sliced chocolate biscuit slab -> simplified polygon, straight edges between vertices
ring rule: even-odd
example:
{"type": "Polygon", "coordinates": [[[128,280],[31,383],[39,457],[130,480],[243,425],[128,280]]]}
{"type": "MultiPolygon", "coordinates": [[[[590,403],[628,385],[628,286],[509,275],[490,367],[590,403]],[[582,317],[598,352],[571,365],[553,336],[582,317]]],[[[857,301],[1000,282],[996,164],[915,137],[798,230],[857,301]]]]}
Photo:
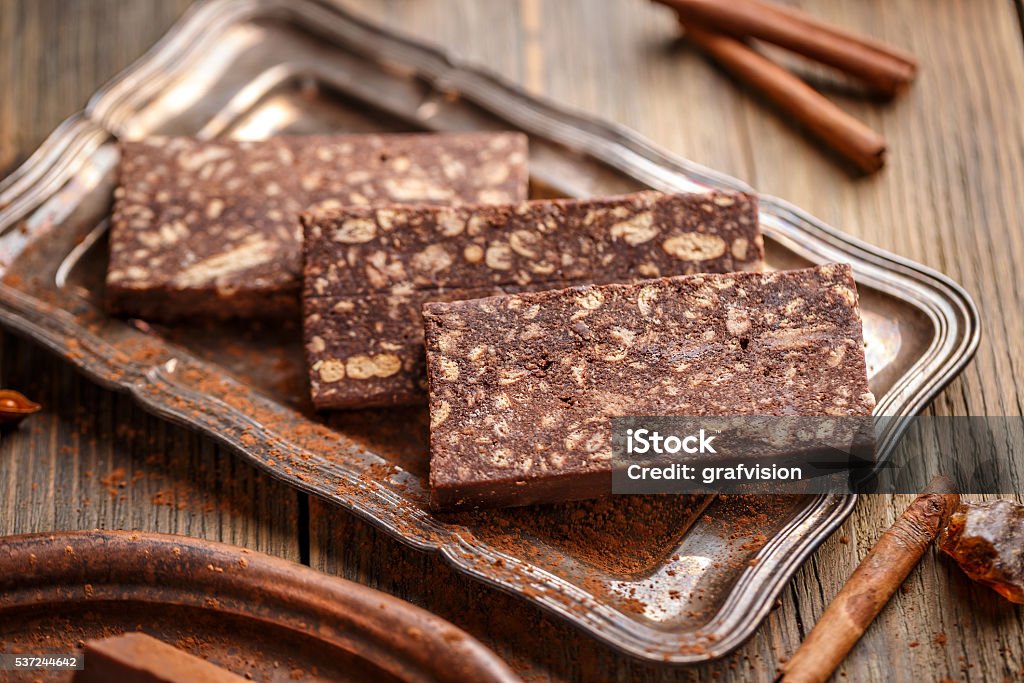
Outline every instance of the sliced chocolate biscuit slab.
{"type": "Polygon", "coordinates": [[[192,138],[161,138],[123,143],[120,176],[111,220],[110,259],[107,277],[108,305],[113,312],[152,319],[173,319],[194,316],[217,318],[298,315],[301,280],[301,212],[316,208],[395,203],[440,204],[511,202],[526,199],[528,188],[526,137],[518,133],[460,133],[456,134],[422,134],[276,137],[261,141],[203,140],[192,138]]]}
{"type": "Polygon", "coordinates": [[[480,297],[495,293],[558,289],[572,284],[622,282],[679,273],[761,270],[763,249],[754,196],[733,193],[667,194],[648,192],[604,199],[530,201],[511,205],[438,207],[422,206],[371,207],[304,214],[305,246],[304,324],[313,401],[320,408],[346,408],[407,403],[424,399],[422,325],[419,308],[425,302],[480,297]],[[340,373],[340,367],[358,367],[367,358],[377,359],[374,372],[340,373]]]}
{"type": "Polygon", "coordinates": [[[431,425],[431,501],[439,508],[516,505],[591,497],[610,492],[612,459],[610,421],[614,416],[870,415],[875,402],[868,388],[857,292],[849,266],[836,264],[786,272],[692,275],[625,284],[580,287],[448,303],[428,303],[424,308],[431,425]]]}

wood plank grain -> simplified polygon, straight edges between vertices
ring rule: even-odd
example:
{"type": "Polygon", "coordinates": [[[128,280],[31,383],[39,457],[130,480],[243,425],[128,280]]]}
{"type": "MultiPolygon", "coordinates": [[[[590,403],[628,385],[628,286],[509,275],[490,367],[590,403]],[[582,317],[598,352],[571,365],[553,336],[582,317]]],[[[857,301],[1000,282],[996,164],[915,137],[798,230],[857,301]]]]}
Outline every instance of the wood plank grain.
{"type": "MultiPolygon", "coordinates": [[[[3,336],[0,358],[0,385],[19,388],[46,406],[19,429],[0,436],[0,534],[76,529],[138,529],[183,534],[228,542],[295,559],[300,558],[298,524],[301,494],[264,476],[209,441],[144,413],[130,398],[100,389],[43,350],[11,336],[3,336]]],[[[99,0],[71,3],[49,1],[0,3],[0,82],[5,84],[5,96],[0,99],[0,168],[8,168],[27,157],[61,120],[81,108],[93,91],[150,47],[189,4],[184,1],[145,3],[99,0]]]]}
{"type": "MultiPolygon", "coordinates": [[[[1024,254],[1018,218],[1023,207],[1019,191],[1024,165],[1024,131],[1019,122],[1024,75],[1019,24],[1011,2],[953,3],[923,6],[916,3],[802,3],[812,11],[844,25],[857,26],[914,52],[923,64],[919,80],[906,96],[884,106],[840,97],[841,104],[879,130],[891,141],[889,168],[869,179],[852,180],[828,158],[812,152],[781,169],[779,160],[803,141],[773,116],[751,111],[748,119],[754,146],[752,182],[764,191],[783,196],[865,240],[941,270],[966,286],[980,307],[985,336],[975,362],[930,408],[935,415],[1021,415],[1020,329],[1024,326],[1024,278],[1016,265],[1024,254]]],[[[906,591],[898,594],[838,672],[849,680],[916,680],[921,677],[978,680],[1012,680],[1022,675],[1024,636],[1016,609],[966,580],[950,559],[933,552],[909,579],[906,591]]],[[[814,557],[819,571],[806,567],[794,581],[794,606],[803,624],[810,625],[838,589],[844,573],[835,570],[862,556],[879,533],[909,503],[910,497],[865,496],[852,520],[840,531],[855,541],[847,548],[828,544],[814,557]]],[[[1002,456],[1019,478],[1024,471],[1024,456],[1009,449],[1002,456]]],[[[976,464],[973,451],[961,454],[967,469],[976,464]]]]}
{"type": "Polygon", "coordinates": [[[145,413],[130,398],[101,389],[76,373],[71,367],[33,344],[7,336],[4,340],[0,379],[5,386],[15,386],[44,405],[44,410],[0,438],[0,535],[70,529],[132,529],[182,534],[233,543],[295,559],[299,558],[298,537],[298,492],[259,474],[256,470],[208,440],[145,413]]]}

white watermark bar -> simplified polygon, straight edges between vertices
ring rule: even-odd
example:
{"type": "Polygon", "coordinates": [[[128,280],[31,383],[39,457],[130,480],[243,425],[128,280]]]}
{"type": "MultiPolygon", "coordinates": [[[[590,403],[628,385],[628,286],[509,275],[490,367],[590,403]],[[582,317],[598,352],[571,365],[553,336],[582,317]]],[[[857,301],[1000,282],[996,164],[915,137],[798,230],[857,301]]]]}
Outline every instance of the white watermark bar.
{"type": "Polygon", "coordinates": [[[631,416],[612,419],[613,493],[647,494],[652,493],[809,493],[850,491],[850,472],[875,464],[873,420],[869,417],[824,416],[818,417],[739,416],[735,417],[653,417],[631,416]]]}
{"type": "Polygon", "coordinates": [[[70,670],[84,670],[84,654],[34,654],[0,653],[0,671],[47,671],[70,670]]]}
{"type": "Polygon", "coordinates": [[[962,494],[1022,494],[1020,472],[1024,470],[1024,418],[1017,416],[926,416],[906,418],[838,416],[768,416],[702,417],[628,416],[612,418],[612,492],[622,494],[723,494],[918,493],[936,473],[950,477],[962,494]]]}

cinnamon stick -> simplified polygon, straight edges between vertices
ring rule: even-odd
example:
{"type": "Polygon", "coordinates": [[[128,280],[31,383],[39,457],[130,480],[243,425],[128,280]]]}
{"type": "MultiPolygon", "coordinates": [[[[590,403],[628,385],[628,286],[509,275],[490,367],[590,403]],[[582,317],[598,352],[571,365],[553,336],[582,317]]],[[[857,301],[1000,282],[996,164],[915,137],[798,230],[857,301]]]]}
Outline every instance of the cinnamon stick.
{"type": "Polygon", "coordinates": [[[885,162],[886,143],[884,139],[857,119],[848,114],[797,77],[743,43],[727,35],[714,33],[693,24],[685,23],[686,36],[724,68],[762,93],[778,107],[794,118],[832,149],[866,173],[877,171],[885,162]]]}
{"type": "Polygon", "coordinates": [[[905,89],[916,76],[917,63],[913,56],[901,50],[874,40],[848,32],[796,10],[760,0],[654,0],[674,9],[683,22],[699,24],[709,29],[739,37],[756,38],[776,45],[842,71],[880,93],[891,96],[905,89]]]}
{"type": "Polygon", "coordinates": [[[783,683],[824,683],[919,561],[927,548],[936,538],[959,503],[959,497],[946,477],[936,477],[873,546],[784,668],[783,683]]]}

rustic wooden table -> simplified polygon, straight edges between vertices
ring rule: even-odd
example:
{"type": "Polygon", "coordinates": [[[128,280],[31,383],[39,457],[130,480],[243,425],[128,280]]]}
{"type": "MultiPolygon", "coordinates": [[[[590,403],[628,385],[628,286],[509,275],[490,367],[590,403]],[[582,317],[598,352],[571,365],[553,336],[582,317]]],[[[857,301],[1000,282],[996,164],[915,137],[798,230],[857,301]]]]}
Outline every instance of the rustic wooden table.
{"type": "MultiPolygon", "coordinates": [[[[872,104],[836,93],[836,99],[891,140],[891,162],[881,174],[856,180],[765,106],[675,40],[669,13],[642,0],[386,0],[345,0],[345,5],[381,22],[447,46],[533,91],[632,127],[677,153],[744,179],[762,191],[786,198],[867,241],[937,268],[965,285],[981,306],[985,335],[976,360],[929,408],[936,414],[1020,415],[1024,404],[1024,271],[1024,233],[1019,222],[1024,213],[1024,53],[1017,4],[1006,0],[891,0],[804,0],[800,4],[815,14],[914,51],[923,65],[920,79],[907,95],[889,104],[872,104]]],[[[770,680],[875,539],[907,504],[907,497],[865,496],[848,522],[806,563],[757,634],[733,656],[699,668],[675,669],[632,662],[521,602],[456,574],[436,557],[417,554],[354,518],[267,478],[208,441],[147,415],[128,398],[101,390],[29,343],[7,336],[2,339],[2,385],[23,390],[47,408],[0,442],[0,534],[103,527],[180,533],[235,543],[309,564],[401,596],[444,616],[485,641],[533,681],[770,680]],[[529,622],[529,635],[509,638],[505,624],[529,622]],[[504,616],[498,621],[481,619],[483,603],[504,616]]],[[[160,37],[189,0],[3,0],[0,11],[0,175],[24,160],[62,119],[81,107],[91,93],[160,37]]],[[[1024,676],[1023,612],[964,579],[953,564],[932,551],[838,671],[838,680],[1018,680],[1024,676]]]]}

